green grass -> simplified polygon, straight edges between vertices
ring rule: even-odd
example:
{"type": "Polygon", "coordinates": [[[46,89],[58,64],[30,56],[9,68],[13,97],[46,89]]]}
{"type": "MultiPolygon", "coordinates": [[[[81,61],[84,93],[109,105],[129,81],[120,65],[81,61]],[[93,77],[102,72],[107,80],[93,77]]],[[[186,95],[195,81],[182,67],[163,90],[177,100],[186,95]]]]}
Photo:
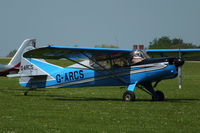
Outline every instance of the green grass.
{"type": "Polygon", "coordinates": [[[4,58],[6,59],[0,59],[0,64],[8,64],[10,60],[9,58],[4,58]]]}
{"type": "Polygon", "coordinates": [[[162,102],[151,102],[151,96],[136,88],[136,102],[125,102],[121,101],[123,93],[126,91],[117,87],[98,87],[76,88],[46,89],[39,89],[36,91],[30,92],[28,96],[23,96],[23,92],[28,89],[19,86],[17,78],[0,77],[0,133],[70,133],[86,133],[90,132],[105,133],[116,133],[120,132],[123,133],[144,132],[161,133],[177,132],[175,133],[184,132],[199,132],[200,128],[199,124],[200,122],[200,70],[199,72],[200,63],[185,63],[183,70],[183,89],[178,89],[178,79],[167,80],[160,83],[157,87],[165,93],[166,100],[162,102]]]}

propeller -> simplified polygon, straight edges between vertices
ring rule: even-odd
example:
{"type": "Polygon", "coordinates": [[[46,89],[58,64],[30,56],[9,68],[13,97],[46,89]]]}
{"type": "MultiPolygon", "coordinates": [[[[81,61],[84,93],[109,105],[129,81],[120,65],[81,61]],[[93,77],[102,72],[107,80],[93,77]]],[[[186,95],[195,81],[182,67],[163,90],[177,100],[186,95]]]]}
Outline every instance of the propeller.
{"type": "Polygon", "coordinates": [[[182,87],[182,66],[184,63],[184,61],[180,55],[179,54],[179,58],[176,58],[175,61],[175,65],[178,69],[178,75],[179,85],[179,89],[183,88],[182,87]]]}
{"type": "Polygon", "coordinates": [[[181,54],[180,46],[179,46],[179,58],[178,58],[178,62],[180,62],[178,63],[179,65],[178,65],[178,80],[179,80],[179,89],[181,89],[182,88],[182,66],[184,62],[182,58],[182,55],[181,54]],[[179,64],[180,63],[180,64],[179,64]]]}
{"type": "Polygon", "coordinates": [[[182,67],[180,66],[178,66],[178,75],[179,85],[179,89],[183,88],[182,87],[182,67]]]}

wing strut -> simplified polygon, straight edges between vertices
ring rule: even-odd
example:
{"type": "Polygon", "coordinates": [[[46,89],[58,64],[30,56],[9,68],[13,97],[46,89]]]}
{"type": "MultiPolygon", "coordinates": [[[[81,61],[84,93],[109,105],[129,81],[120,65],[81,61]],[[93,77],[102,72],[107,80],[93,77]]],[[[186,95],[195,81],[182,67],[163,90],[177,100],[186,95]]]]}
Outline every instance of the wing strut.
{"type": "MultiPolygon", "coordinates": [[[[103,66],[98,63],[97,61],[90,57],[86,54],[82,52],[81,53],[89,59],[96,63],[96,64],[104,70],[111,74],[113,78],[121,82],[122,84],[127,85],[125,81],[116,75],[111,71],[110,71],[103,66]]],[[[104,73],[104,75],[105,75],[105,74],[104,73]]]]}
{"type": "MultiPolygon", "coordinates": [[[[70,58],[67,58],[65,57],[66,59],[83,66],[89,69],[96,70],[95,69],[80,63],[74,60],[71,59],[70,58]]],[[[120,82],[121,82],[126,85],[126,83],[122,80],[120,78],[116,80],[120,80],[120,82]]],[[[102,73],[104,76],[108,76],[105,73],[102,73]]],[[[113,78],[116,79],[116,77],[115,77],[116,75],[113,75],[114,77],[111,78],[113,78]],[[114,77],[115,77],[115,78],[114,77]]],[[[108,71],[110,73],[108,70],[103,68],[104,70],[108,71]]],[[[96,64],[99,65],[101,67],[100,64],[96,64]]],[[[96,61],[94,61],[96,63],[96,61]]],[[[90,59],[90,58],[89,58],[90,59]]],[[[103,67],[103,66],[102,67],[103,67]]]]}

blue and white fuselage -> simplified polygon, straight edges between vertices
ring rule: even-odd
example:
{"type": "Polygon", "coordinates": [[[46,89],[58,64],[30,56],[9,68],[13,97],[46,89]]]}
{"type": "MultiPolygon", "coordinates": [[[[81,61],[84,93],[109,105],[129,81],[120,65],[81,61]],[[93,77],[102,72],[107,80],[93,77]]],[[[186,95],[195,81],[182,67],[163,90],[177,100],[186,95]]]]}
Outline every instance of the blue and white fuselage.
{"type": "MultiPolygon", "coordinates": [[[[174,63],[170,64],[168,60],[160,60],[145,64],[140,64],[127,67],[120,68],[113,68],[109,70],[101,70],[89,69],[83,66],[76,64],[69,66],[65,68],[50,64],[42,60],[30,58],[24,58],[24,62],[21,66],[20,71],[21,76],[20,79],[20,85],[25,87],[34,88],[48,88],[71,87],[75,87],[98,86],[124,86],[122,85],[128,86],[131,84],[160,81],[164,79],[168,79],[173,78],[177,76],[177,68],[174,63]],[[119,82],[116,77],[120,78],[124,82],[119,82]]],[[[89,60],[80,62],[89,67],[89,60]]]]}

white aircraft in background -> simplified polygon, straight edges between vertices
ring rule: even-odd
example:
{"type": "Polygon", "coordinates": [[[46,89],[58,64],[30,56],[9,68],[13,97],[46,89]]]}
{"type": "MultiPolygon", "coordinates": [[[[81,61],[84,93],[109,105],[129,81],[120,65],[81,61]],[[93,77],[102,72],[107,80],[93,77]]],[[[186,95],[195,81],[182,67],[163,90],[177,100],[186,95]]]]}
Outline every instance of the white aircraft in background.
{"type": "Polygon", "coordinates": [[[0,76],[4,76],[8,75],[11,71],[18,71],[21,63],[21,57],[23,54],[25,52],[36,48],[36,39],[26,39],[26,41],[25,39],[19,48],[16,53],[8,64],[9,65],[0,64],[0,76]]]}

